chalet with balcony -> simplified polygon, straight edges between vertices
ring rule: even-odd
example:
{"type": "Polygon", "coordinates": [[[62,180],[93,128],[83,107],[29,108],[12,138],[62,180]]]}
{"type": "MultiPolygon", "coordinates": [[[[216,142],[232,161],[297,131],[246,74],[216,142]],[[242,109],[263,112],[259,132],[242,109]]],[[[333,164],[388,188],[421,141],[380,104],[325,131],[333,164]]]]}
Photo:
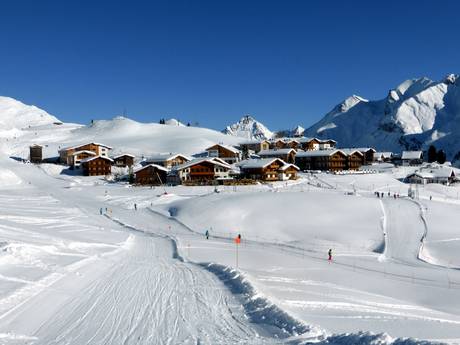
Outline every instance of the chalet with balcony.
{"type": "Polygon", "coordinates": [[[244,152],[246,151],[248,153],[252,152],[257,153],[263,150],[267,150],[271,147],[269,141],[265,140],[251,140],[253,141],[248,141],[240,143],[239,148],[240,146],[241,151],[244,152]]]}
{"type": "Polygon", "coordinates": [[[365,165],[365,157],[363,153],[358,149],[341,149],[339,150],[346,154],[347,158],[347,162],[346,169],[349,170],[358,170],[362,167],[361,166],[365,165]]]}
{"type": "Polygon", "coordinates": [[[111,169],[113,162],[113,160],[107,157],[103,156],[96,156],[85,159],[81,161],[81,165],[83,173],[83,175],[88,176],[92,176],[111,175],[111,169]]]}
{"type": "Polygon", "coordinates": [[[135,176],[135,183],[142,185],[162,185],[166,183],[167,179],[168,169],[162,166],[155,164],[149,164],[139,169],[134,172],[135,176]]]}
{"type": "Polygon", "coordinates": [[[184,155],[177,153],[174,154],[172,153],[168,154],[159,154],[152,156],[147,159],[145,163],[148,164],[155,164],[160,165],[170,170],[175,167],[186,163],[187,162],[191,161],[192,160],[188,157],[184,155]]]}
{"type": "Polygon", "coordinates": [[[297,140],[300,144],[300,148],[306,151],[321,150],[327,150],[334,149],[336,146],[336,141],[329,139],[323,140],[316,138],[298,138],[297,140]]]}
{"type": "Polygon", "coordinates": [[[346,170],[348,166],[348,159],[347,154],[340,150],[309,150],[311,151],[298,152],[295,158],[295,163],[300,169],[305,170],[322,170],[337,171],[346,170]]]}
{"type": "Polygon", "coordinates": [[[224,145],[220,144],[217,144],[210,147],[209,147],[205,150],[208,154],[208,157],[213,158],[219,158],[229,164],[233,164],[239,162],[241,159],[241,154],[239,150],[231,146],[224,145]]]}
{"type": "Polygon", "coordinates": [[[297,179],[297,173],[300,169],[292,164],[285,163],[282,159],[276,158],[264,158],[262,159],[251,159],[240,162],[238,165],[240,169],[240,173],[241,177],[249,179],[269,182],[272,181],[280,181],[292,179],[297,179]]]}
{"type": "Polygon", "coordinates": [[[72,169],[79,169],[82,161],[87,159],[93,157],[97,156],[95,152],[87,150],[83,150],[74,152],[68,157],[69,159],[68,161],[71,168],[72,169]]]}
{"type": "Polygon", "coordinates": [[[109,146],[99,143],[93,142],[89,143],[76,146],[64,148],[59,150],[60,162],[67,165],[72,166],[72,164],[76,159],[72,157],[75,152],[84,151],[89,151],[93,152],[97,156],[105,157],[109,158],[109,152],[112,148],[109,146]]]}
{"type": "Polygon", "coordinates": [[[134,165],[134,160],[135,156],[130,154],[123,154],[113,157],[114,165],[118,167],[130,167],[134,165]]]}
{"type": "Polygon", "coordinates": [[[181,183],[212,183],[216,181],[222,181],[231,179],[230,174],[232,167],[224,161],[218,158],[211,158],[206,158],[196,159],[175,167],[174,166],[173,172],[181,183]]]}

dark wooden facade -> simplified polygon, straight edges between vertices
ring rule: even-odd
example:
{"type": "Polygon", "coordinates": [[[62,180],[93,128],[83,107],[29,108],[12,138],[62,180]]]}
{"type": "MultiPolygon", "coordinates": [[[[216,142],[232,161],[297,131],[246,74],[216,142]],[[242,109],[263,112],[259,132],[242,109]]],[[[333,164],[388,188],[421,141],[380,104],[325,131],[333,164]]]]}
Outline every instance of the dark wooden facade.
{"type": "Polygon", "coordinates": [[[278,181],[280,178],[280,169],[285,163],[279,159],[275,159],[274,161],[266,166],[262,167],[247,167],[243,166],[240,168],[242,177],[255,180],[268,181],[278,181]]]}
{"type": "Polygon", "coordinates": [[[347,169],[350,170],[359,170],[359,168],[363,165],[364,159],[364,155],[361,153],[357,151],[356,152],[350,153],[347,157],[347,169]]]}
{"type": "Polygon", "coordinates": [[[230,148],[227,147],[219,144],[216,144],[206,149],[210,157],[217,157],[230,164],[236,163],[236,162],[240,161],[240,153],[238,150],[230,148]]]}
{"type": "Polygon", "coordinates": [[[108,158],[104,157],[96,156],[98,157],[90,158],[87,160],[82,161],[81,165],[82,167],[83,175],[88,176],[94,176],[109,175],[111,174],[112,160],[108,158]]]}
{"type": "Polygon", "coordinates": [[[348,158],[346,154],[339,150],[331,152],[327,152],[327,150],[323,150],[325,151],[317,155],[308,156],[300,154],[296,156],[296,164],[300,169],[305,170],[322,170],[337,171],[346,170],[348,166],[348,158]]]}
{"type": "Polygon", "coordinates": [[[263,150],[267,150],[270,148],[270,144],[267,140],[264,140],[260,141],[248,142],[240,144],[240,147],[242,151],[253,151],[256,153],[257,153],[263,150]]]}
{"type": "Polygon", "coordinates": [[[161,185],[166,183],[167,179],[167,171],[153,164],[146,166],[139,170],[135,172],[135,183],[143,185],[161,185]]]}
{"type": "Polygon", "coordinates": [[[39,145],[33,145],[31,146],[30,147],[30,155],[29,153],[30,158],[30,162],[35,163],[41,163],[43,159],[43,155],[42,153],[43,147],[39,145]]]}
{"type": "Polygon", "coordinates": [[[120,167],[130,167],[134,165],[134,156],[126,154],[125,154],[113,158],[114,164],[115,166],[120,167]]]}

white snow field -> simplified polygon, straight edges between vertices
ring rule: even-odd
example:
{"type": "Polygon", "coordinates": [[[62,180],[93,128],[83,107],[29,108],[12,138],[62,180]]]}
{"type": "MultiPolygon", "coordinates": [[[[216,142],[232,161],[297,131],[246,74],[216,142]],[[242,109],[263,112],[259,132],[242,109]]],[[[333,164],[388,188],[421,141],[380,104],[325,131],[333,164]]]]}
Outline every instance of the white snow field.
{"type": "Polygon", "coordinates": [[[35,125],[31,116],[31,127],[12,126],[16,135],[0,137],[0,340],[0,344],[401,344],[460,343],[460,237],[456,228],[460,205],[457,186],[428,186],[419,189],[419,200],[407,199],[408,186],[398,180],[408,169],[398,169],[389,173],[361,175],[302,174],[298,181],[249,186],[215,187],[137,187],[106,181],[102,178],[67,175],[65,167],[49,164],[36,165],[19,162],[7,156],[27,158],[28,145],[35,143],[46,145],[45,156],[55,156],[59,147],[87,141],[103,142],[114,147],[114,152],[130,152],[140,156],[158,152],[197,152],[214,142],[235,143],[238,138],[199,128],[138,123],[124,118],[96,122],[89,126],[66,124],[43,123],[42,119],[35,125]],[[242,243],[237,246],[233,238],[242,234],[242,243]],[[385,192],[384,198],[376,198],[374,191],[385,192]],[[332,248],[333,260],[327,261],[327,251],[332,248]],[[204,235],[206,229],[211,234],[208,240],[204,235]]]}

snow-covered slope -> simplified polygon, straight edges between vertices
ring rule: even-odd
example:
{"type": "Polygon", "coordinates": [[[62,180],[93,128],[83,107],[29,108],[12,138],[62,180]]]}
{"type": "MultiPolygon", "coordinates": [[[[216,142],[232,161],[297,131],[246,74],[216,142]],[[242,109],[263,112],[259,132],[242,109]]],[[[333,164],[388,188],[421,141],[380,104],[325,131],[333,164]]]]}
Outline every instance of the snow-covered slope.
{"type": "Polygon", "coordinates": [[[178,120],[173,118],[170,119],[166,120],[165,123],[166,125],[177,126],[186,126],[178,120]]]}
{"type": "Polygon", "coordinates": [[[298,137],[303,136],[303,135],[305,131],[305,127],[304,129],[303,127],[299,125],[297,126],[291,131],[291,135],[295,137],[298,137]]]}
{"type": "Polygon", "coordinates": [[[381,100],[369,101],[354,95],[344,101],[327,114],[317,123],[306,130],[305,135],[323,138],[332,138],[338,141],[340,146],[374,146],[380,150],[393,150],[398,151],[402,149],[415,148],[425,149],[431,144],[446,150],[448,154],[448,158],[452,159],[460,150],[460,125],[458,120],[460,116],[460,82],[457,75],[451,74],[439,82],[435,82],[427,78],[422,78],[407,80],[388,93],[387,97],[381,100]]]}
{"type": "Polygon", "coordinates": [[[236,123],[226,127],[222,132],[225,134],[235,136],[241,137],[252,140],[253,139],[269,139],[273,137],[273,133],[266,127],[261,123],[256,120],[251,116],[245,115],[236,123]]]}
{"type": "Polygon", "coordinates": [[[55,123],[61,123],[57,118],[34,106],[28,105],[9,97],[0,96],[0,137],[14,137],[15,135],[19,135],[22,129],[55,123]]]}

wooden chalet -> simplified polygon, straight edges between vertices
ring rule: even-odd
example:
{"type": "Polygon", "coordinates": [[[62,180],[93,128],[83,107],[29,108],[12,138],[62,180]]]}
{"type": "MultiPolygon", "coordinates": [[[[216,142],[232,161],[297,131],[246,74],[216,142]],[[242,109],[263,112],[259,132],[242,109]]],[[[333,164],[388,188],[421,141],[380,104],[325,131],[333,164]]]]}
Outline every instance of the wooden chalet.
{"type": "Polygon", "coordinates": [[[344,152],[347,156],[347,164],[346,169],[349,170],[359,170],[362,165],[365,165],[366,162],[364,154],[358,149],[340,149],[340,151],[344,152]]]}
{"type": "Polygon", "coordinates": [[[393,158],[393,153],[388,151],[389,152],[375,152],[374,155],[374,161],[381,162],[391,162],[393,158]]]}
{"type": "Polygon", "coordinates": [[[29,155],[29,159],[31,163],[41,163],[43,159],[43,153],[42,155],[43,147],[43,146],[34,144],[36,145],[34,145],[30,146],[29,151],[30,149],[29,155]]]}
{"type": "Polygon", "coordinates": [[[288,147],[287,143],[284,139],[278,138],[280,139],[276,139],[270,142],[270,149],[281,149],[286,148],[288,147]]]}
{"type": "Polygon", "coordinates": [[[167,179],[168,169],[162,166],[155,164],[149,164],[135,171],[135,183],[142,185],[161,185],[166,183],[167,179]]]}
{"type": "Polygon", "coordinates": [[[64,148],[59,150],[60,162],[63,164],[72,165],[72,161],[76,161],[71,157],[75,152],[82,151],[88,151],[95,152],[96,156],[107,157],[109,156],[109,152],[112,148],[109,146],[99,143],[92,142],[86,144],[70,147],[64,148]]]}
{"type": "Polygon", "coordinates": [[[216,144],[210,147],[209,147],[205,150],[208,154],[208,156],[213,158],[216,157],[221,159],[229,164],[233,164],[239,162],[241,159],[241,154],[239,150],[233,147],[225,145],[220,144],[216,144]]]}
{"type": "Polygon", "coordinates": [[[123,154],[113,157],[114,165],[118,167],[130,167],[134,165],[134,160],[135,156],[130,154],[123,154]]]}
{"type": "Polygon", "coordinates": [[[298,152],[295,158],[295,163],[300,169],[305,170],[322,170],[337,171],[346,170],[348,167],[348,159],[347,154],[340,150],[310,150],[312,151],[298,152]]]}
{"type": "Polygon", "coordinates": [[[402,154],[401,159],[403,167],[404,166],[410,166],[421,165],[423,162],[423,152],[421,151],[403,151],[402,154]]]}
{"type": "Polygon", "coordinates": [[[276,158],[265,158],[263,159],[250,159],[239,163],[241,177],[254,180],[267,181],[280,181],[292,179],[297,179],[297,173],[300,169],[296,165],[285,163],[282,159],[276,158]]]}
{"type": "Polygon", "coordinates": [[[87,159],[93,157],[97,156],[95,152],[87,150],[80,150],[82,151],[77,151],[72,153],[69,157],[69,164],[72,170],[73,169],[79,169],[82,161],[87,159]]]}
{"type": "Polygon", "coordinates": [[[291,148],[283,148],[285,149],[280,149],[266,150],[260,151],[258,155],[262,158],[279,158],[288,163],[293,163],[295,162],[296,150],[291,148]]]}
{"type": "Polygon", "coordinates": [[[182,183],[192,182],[193,183],[197,182],[202,183],[210,183],[216,181],[221,181],[230,179],[230,173],[233,169],[230,165],[218,158],[203,158],[201,159],[196,159],[175,167],[173,171],[176,176],[178,181],[182,183]]]}
{"type": "Polygon", "coordinates": [[[360,151],[363,155],[363,164],[366,165],[373,163],[375,161],[374,158],[376,151],[374,148],[357,148],[353,150],[357,150],[360,151]]]}
{"type": "Polygon", "coordinates": [[[329,139],[322,140],[317,138],[298,138],[297,140],[300,144],[300,148],[306,151],[317,150],[327,150],[334,149],[336,146],[336,141],[329,139]]]}
{"type": "Polygon", "coordinates": [[[81,161],[81,165],[83,173],[83,175],[87,176],[91,176],[110,175],[111,173],[111,169],[113,162],[113,160],[107,157],[101,156],[96,156],[85,159],[81,161]]]}
{"type": "Polygon", "coordinates": [[[296,180],[298,177],[298,173],[300,170],[300,168],[293,164],[289,164],[287,163],[279,169],[279,175],[281,180],[296,180]]]}
{"type": "Polygon", "coordinates": [[[267,150],[271,147],[269,141],[265,140],[252,140],[254,141],[249,141],[241,143],[239,144],[241,151],[251,152],[257,153],[263,150],[267,150]]]}
{"type": "Polygon", "coordinates": [[[192,160],[188,157],[184,155],[180,154],[175,154],[171,153],[169,154],[160,154],[153,156],[149,157],[146,161],[147,164],[155,164],[160,165],[168,169],[172,169],[172,168],[183,164],[192,160]]]}

